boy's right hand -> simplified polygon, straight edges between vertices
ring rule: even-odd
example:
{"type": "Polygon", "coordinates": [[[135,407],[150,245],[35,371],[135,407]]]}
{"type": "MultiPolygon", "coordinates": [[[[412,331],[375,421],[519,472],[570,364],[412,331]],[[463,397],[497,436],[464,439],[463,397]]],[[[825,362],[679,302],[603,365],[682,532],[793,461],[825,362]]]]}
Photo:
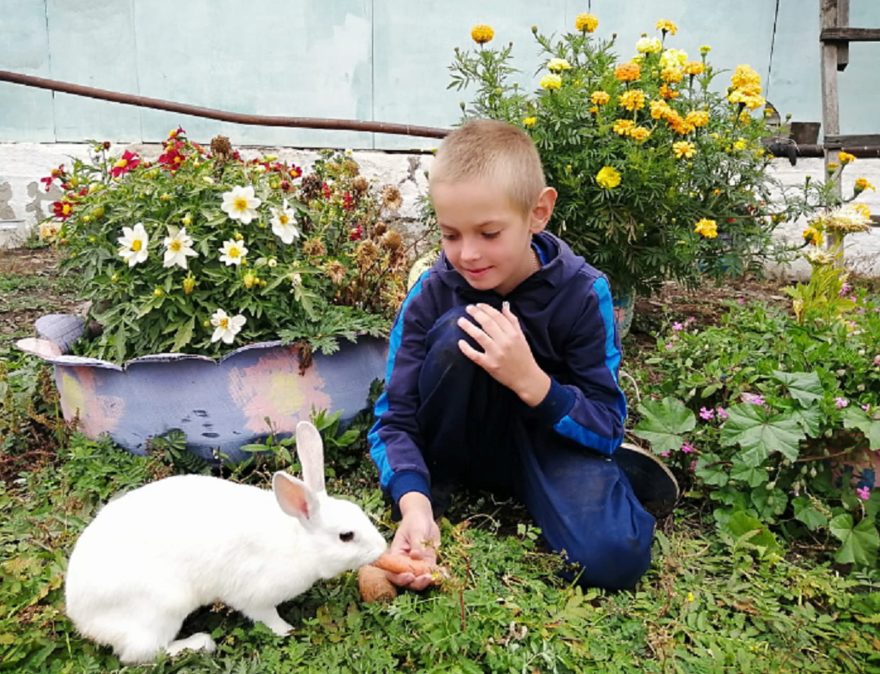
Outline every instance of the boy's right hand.
{"type": "MultiPolygon", "coordinates": [[[[404,554],[412,558],[426,561],[435,566],[440,542],[440,530],[433,518],[431,502],[425,495],[418,492],[408,492],[401,497],[399,502],[402,518],[389,550],[393,553],[404,554]]],[[[418,576],[408,572],[399,574],[388,574],[389,580],[395,585],[412,590],[422,590],[433,584],[434,580],[430,574],[418,576]]]]}

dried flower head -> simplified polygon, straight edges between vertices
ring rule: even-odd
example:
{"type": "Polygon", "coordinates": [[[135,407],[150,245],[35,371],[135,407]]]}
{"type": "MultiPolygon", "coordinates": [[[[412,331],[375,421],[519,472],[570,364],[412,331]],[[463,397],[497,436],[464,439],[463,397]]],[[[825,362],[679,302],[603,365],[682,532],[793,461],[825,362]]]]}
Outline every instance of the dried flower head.
{"type": "Polygon", "coordinates": [[[402,204],[402,197],[399,189],[395,186],[391,185],[387,185],[382,192],[382,203],[384,207],[392,211],[398,211],[402,204]]]}
{"type": "Polygon", "coordinates": [[[318,238],[310,238],[303,243],[302,247],[303,253],[307,256],[319,257],[326,254],[326,248],[322,240],[318,238]]]}
{"type": "Polygon", "coordinates": [[[213,156],[218,160],[222,162],[228,161],[232,158],[233,152],[232,146],[228,137],[220,135],[217,135],[211,141],[210,146],[213,156]]]}

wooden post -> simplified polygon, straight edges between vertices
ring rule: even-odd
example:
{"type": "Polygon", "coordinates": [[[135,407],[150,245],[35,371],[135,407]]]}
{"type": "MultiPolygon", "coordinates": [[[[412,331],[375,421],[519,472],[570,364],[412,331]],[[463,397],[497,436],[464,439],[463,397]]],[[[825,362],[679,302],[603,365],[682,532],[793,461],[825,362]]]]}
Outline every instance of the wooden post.
{"type": "MultiPolygon", "coordinates": [[[[838,73],[838,43],[827,41],[821,43],[822,68],[821,73],[822,95],[822,113],[825,153],[824,162],[826,183],[835,171],[829,171],[829,164],[835,164],[838,177],[834,184],[834,193],[838,199],[842,198],[839,157],[841,142],[829,143],[826,137],[840,135],[838,73]]],[[[838,27],[838,0],[821,0],[820,13],[821,30],[838,27]]],[[[828,245],[830,249],[837,249],[842,242],[838,237],[828,236],[828,245]]],[[[843,264],[841,248],[839,264],[843,264]]]]}

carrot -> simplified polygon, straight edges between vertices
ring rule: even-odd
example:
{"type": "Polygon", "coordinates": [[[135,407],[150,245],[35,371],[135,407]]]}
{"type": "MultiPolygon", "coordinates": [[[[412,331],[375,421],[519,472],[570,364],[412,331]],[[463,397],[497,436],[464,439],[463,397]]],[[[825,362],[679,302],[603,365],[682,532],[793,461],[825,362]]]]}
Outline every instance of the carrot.
{"type": "Polygon", "coordinates": [[[432,574],[438,570],[437,567],[425,561],[411,558],[403,554],[385,552],[372,564],[375,566],[386,571],[397,574],[409,572],[417,576],[432,574]]]}
{"type": "Polygon", "coordinates": [[[390,601],[397,597],[397,589],[388,579],[385,571],[375,566],[369,565],[361,567],[358,571],[358,584],[360,593],[362,600],[366,602],[390,601]]]}

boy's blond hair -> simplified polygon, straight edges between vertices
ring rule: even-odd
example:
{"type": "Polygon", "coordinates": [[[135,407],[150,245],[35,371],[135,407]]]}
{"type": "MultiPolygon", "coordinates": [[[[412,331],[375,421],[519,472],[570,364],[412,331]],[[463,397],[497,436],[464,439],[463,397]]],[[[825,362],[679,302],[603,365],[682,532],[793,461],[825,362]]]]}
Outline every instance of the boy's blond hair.
{"type": "Polygon", "coordinates": [[[524,131],[507,123],[485,119],[477,119],[469,121],[445,137],[438,150],[429,175],[429,186],[439,183],[451,183],[477,179],[492,180],[505,192],[513,205],[524,214],[530,212],[546,185],[540,158],[532,140],[524,131]]]}

